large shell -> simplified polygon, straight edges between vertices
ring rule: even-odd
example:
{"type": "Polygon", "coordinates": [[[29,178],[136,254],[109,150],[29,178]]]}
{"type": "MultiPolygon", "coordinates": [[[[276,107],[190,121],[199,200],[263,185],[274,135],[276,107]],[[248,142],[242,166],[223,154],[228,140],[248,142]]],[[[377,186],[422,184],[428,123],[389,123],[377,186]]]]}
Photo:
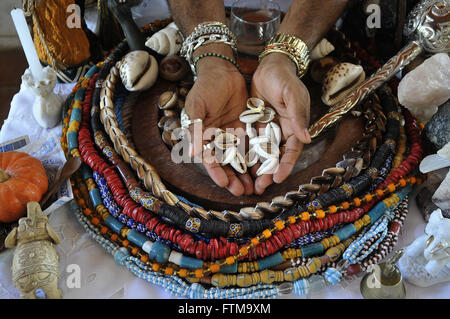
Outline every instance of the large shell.
{"type": "Polygon", "coordinates": [[[322,84],[324,79],[326,75],[331,69],[332,68],[340,62],[335,58],[333,57],[328,56],[330,57],[325,57],[318,60],[312,62],[310,72],[312,79],[316,82],[320,84],[322,84]]]}
{"type": "Polygon", "coordinates": [[[335,50],[335,47],[325,38],[320,41],[312,51],[310,55],[311,60],[315,60],[320,59],[328,55],[335,50]]]}
{"type": "Polygon", "coordinates": [[[129,53],[123,57],[119,64],[119,70],[121,79],[125,87],[130,91],[141,91],[146,90],[152,86],[155,83],[158,76],[158,64],[155,58],[145,51],[141,50],[137,50],[129,53]]]}
{"type": "Polygon", "coordinates": [[[163,29],[157,32],[146,41],[145,45],[150,48],[162,55],[170,56],[175,55],[180,51],[183,40],[181,35],[177,27],[173,22],[163,29]]]}
{"type": "Polygon", "coordinates": [[[323,85],[323,90],[322,101],[327,105],[331,106],[337,104],[341,100],[353,89],[359,84],[365,80],[365,72],[361,66],[348,63],[340,63],[332,68],[327,74],[324,80],[323,85]]]}

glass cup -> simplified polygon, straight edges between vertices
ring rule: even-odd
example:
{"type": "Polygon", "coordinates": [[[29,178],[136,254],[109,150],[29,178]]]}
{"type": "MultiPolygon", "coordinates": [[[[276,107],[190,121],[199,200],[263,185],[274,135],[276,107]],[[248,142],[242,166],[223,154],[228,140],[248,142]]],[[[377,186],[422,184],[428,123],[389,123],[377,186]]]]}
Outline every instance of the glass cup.
{"type": "Polygon", "coordinates": [[[237,48],[239,53],[252,56],[258,56],[263,50],[267,41],[276,33],[280,24],[280,8],[278,4],[272,1],[266,0],[238,0],[233,3],[231,9],[231,19],[230,23],[232,32],[237,36],[237,48]]]}

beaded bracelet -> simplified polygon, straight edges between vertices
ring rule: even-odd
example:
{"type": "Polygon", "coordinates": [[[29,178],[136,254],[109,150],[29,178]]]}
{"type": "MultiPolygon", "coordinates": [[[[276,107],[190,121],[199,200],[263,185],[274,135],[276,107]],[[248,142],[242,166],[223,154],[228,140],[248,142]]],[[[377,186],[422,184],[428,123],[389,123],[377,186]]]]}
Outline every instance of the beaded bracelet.
{"type": "Polygon", "coordinates": [[[196,58],[195,59],[193,63],[195,72],[196,70],[198,61],[206,57],[216,57],[221,58],[233,64],[239,71],[242,74],[241,68],[239,66],[237,62],[230,58],[221,54],[215,53],[205,53],[200,55],[196,58]]]}

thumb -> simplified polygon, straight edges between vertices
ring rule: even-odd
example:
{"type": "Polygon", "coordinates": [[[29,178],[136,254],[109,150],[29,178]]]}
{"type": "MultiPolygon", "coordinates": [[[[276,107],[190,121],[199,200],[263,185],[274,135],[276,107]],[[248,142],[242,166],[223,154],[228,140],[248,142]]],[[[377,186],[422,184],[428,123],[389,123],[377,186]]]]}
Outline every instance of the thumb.
{"type": "Polygon", "coordinates": [[[291,121],[292,127],[294,134],[302,143],[307,144],[311,143],[311,137],[308,130],[310,115],[310,97],[308,91],[303,85],[295,88],[291,86],[286,89],[284,93],[284,102],[286,106],[287,115],[288,115],[291,121]]]}
{"type": "Polygon", "coordinates": [[[198,120],[202,120],[201,122],[197,122],[189,125],[189,134],[190,132],[189,141],[189,155],[193,157],[197,156],[202,153],[203,147],[203,132],[205,128],[204,123],[206,116],[206,106],[203,99],[196,94],[194,89],[192,89],[186,98],[185,107],[185,111],[191,121],[198,120]]]}

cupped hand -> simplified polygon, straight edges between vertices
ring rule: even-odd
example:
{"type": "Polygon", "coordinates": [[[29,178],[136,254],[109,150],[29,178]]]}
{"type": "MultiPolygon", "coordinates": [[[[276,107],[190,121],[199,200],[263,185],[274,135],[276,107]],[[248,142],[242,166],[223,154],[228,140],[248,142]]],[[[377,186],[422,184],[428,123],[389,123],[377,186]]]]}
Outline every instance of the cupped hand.
{"type": "MultiPolygon", "coordinates": [[[[227,188],[234,196],[249,195],[253,193],[253,180],[249,174],[239,174],[229,166],[221,166],[210,150],[203,150],[203,145],[208,144],[211,136],[202,132],[210,132],[217,127],[224,130],[240,128],[244,134],[245,128],[239,120],[239,116],[246,108],[246,102],[248,98],[248,94],[244,78],[233,64],[218,57],[206,57],[199,60],[197,67],[197,79],[186,98],[185,111],[191,120],[198,119],[202,120],[201,126],[202,134],[197,134],[197,123],[190,126],[191,134],[195,132],[191,137],[190,156],[196,156],[203,155],[202,162],[210,177],[218,186],[227,188]]],[[[230,57],[233,56],[231,49],[225,47],[209,45],[206,52],[220,53],[230,57]]],[[[197,55],[202,54],[197,51],[197,55]]]]}
{"type": "MultiPolygon", "coordinates": [[[[253,76],[252,85],[251,96],[261,98],[276,110],[285,143],[281,149],[281,158],[278,168],[274,174],[268,174],[257,177],[254,182],[256,194],[262,194],[266,188],[274,182],[279,183],[283,182],[290,174],[302,151],[303,145],[311,142],[311,138],[308,131],[310,108],[310,98],[308,90],[301,80],[297,77],[295,64],[286,55],[279,53],[272,53],[263,58],[259,66],[253,76]]],[[[252,167],[252,172],[254,176],[258,166],[252,167]]]]}

